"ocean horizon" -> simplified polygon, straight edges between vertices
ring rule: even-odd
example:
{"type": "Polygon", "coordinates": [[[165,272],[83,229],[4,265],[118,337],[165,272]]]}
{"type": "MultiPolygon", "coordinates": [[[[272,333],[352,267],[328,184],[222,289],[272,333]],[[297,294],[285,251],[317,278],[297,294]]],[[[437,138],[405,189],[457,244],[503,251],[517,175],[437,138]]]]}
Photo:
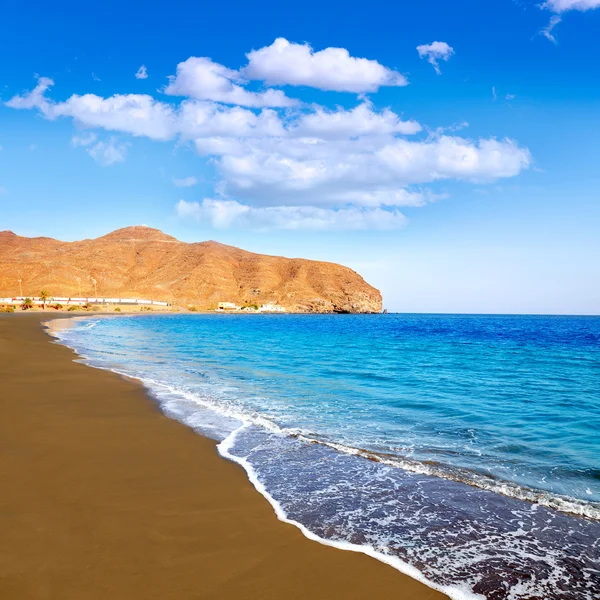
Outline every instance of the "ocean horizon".
{"type": "Polygon", "coordinates": [[[216,440],[221,455],[242,465],[255,486],[269,500],[280,518],[298,525],[307,536],[320,542],[368,553],[456,599],[595,599],[600,589],[600,349],[600,318],[594,316],[500,315],[391,313],[383,315],[157,315],[81,318],[56,333],[62,343],[74,349],[88,364],[141,380],[165,414],[216,440]]]}

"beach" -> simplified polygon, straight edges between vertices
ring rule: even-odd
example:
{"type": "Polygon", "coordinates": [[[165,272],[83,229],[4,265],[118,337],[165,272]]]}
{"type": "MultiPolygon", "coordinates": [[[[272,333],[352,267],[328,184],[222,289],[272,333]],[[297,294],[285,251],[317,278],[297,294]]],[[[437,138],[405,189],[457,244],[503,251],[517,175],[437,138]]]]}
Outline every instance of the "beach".
{"type": "Polygon", "coordinates": [[[446,597],[386,565],[363,554],[341,551],[306,539],[296,527],[278,521],[269,503],[256,491],[239,466],[218,456],[216,443],[164,415],[138,382],[75,362],[76,354],[52,340],[42,327],[43,322],[64,316],[46,313],[0,315],[0,368],[2,415],[0,422],[0,476],[3,483],[0,498],[0,597],[4,599],[172,599],[203,598],[318,599],[387,597],[400,599],[431,600],[446,597]]]}

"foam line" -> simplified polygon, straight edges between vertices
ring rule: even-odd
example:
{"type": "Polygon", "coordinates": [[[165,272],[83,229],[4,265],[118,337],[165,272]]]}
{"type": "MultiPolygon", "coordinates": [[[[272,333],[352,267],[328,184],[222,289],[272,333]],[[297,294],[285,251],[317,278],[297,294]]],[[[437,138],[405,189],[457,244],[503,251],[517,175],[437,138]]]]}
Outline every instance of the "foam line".
{"type": "MultiPolygon", "coordinates": [[[[524,487],[514,483],[496,480],[465,471],[447,472],[442,465],[425,464],[398,456],[382,454],[316,438],[309,431],[285,428],[257,413],[228,405],[201,393],[191,391],[169,383],[136,373],[135,365],[115,368],[102,359],[96,359],[86,356],[85,344],[80,351],[68,331],[84,331],[88,323],[83,323],[80,327],[54,333],[59,341],[77,351],[80,361],[93,367],[111,371],[123,376],[138,379],[156,399],[164,413],[171,418],[179,421],[208,437],[212,437],[211,428],[221,433],[213,438],[220,442],[216,447],[221,456],[240,465],[257,491],[270,503],[278,519],[295,526],[310,540],[339,549],[365,554],[382,562],[436,590],[445,594],[454,600],[482,600],[484,596],[474,593],[468,584],[441,585],[431,580],[415,567],[398,557],[377,550],[372,546],[322,538],[300,522],[289,518],[281,503],[276,500],[276,487],[271,488],[271,493],[259,478],[260,467],[254,467],[248,454],[243,457],[236,456],[234,452],[239,436],[253,426],[283,438],[292,437],[305,443],[325,446],[338,453],[355,456],[432,478],[448,479],[513,498],[549,507],[555,510],[587,517],[592,520],[600,518],[600,505],[524,487]],[[213,427],[213,415],[217,416],[218,427],[213,427]],[[205,427],[202,420],[209,421],[205,427]]],[[[520,584],[510,590],[509,598],[518,597],[527,590],[520,590],[520,584]]],[[[531,555],[531,560],[538,559],[538,555],[531,555]]],[[[455,561],[455,554],[447,558],[455,561]]]]}
{"type": "Polygon", "coordinates": [[[419,581],[425,585],[446,595],[453,600],[485,600],[484,596],[474,593],[466,587],[438,585],[424,577],[419,570],[398,558],[378,552],[372,547],[331,540],[316,535],[301,523],[288,518],[282,507],[271,495],[259,479],[252,465],[244,458],[235,456],[229,451],[232,447],[238,434],[248,427],[250,423],[246,423],[234,431],[217,446],[219,454],[225,458],[240,465],[246,471],[248,478],[258,492],[271,504],[277,517],[281,521],[292,525],[298,528],[306,538],[324,545],[347,551],[361,553],[376,559],[394,568],[407,576],[419,581]]]}
{"type": "MultiPolygon", "coordinates": [[[[565,513],[594,520],[600,520],[600,504],[532,488],[508,481],[484,476],[466,469],[451,468],[409,459],[405,457],[384,455],[375,452],[317,438],[309,432],[297,429],[282,428],[271,420],[253,413],[230,409],[192,392],[174,387],[167,383],[147,378],[139,379],[148,387],[158,387],[180,396],[220,415],[247,423],[251,423],[275,433],[297,437],[305,442],[321,444],[343,453],[358,456],[410,472],[454,481],[474,487],[556,510],[565,513]]],[[[109,368],[122,376],[140,378],[125,371],[109,368]]],[[[65,344],[61,336],[65,329],[59,329],[52,333],[65,344]]],[[[80,327],[84,330],[94,327],[98,322],[93,321],[80,327]]],[[[89,318],[78,317],[75,321],[89,318]]],[[[90,362],[91,366],[97,366],[90,362]]]]}

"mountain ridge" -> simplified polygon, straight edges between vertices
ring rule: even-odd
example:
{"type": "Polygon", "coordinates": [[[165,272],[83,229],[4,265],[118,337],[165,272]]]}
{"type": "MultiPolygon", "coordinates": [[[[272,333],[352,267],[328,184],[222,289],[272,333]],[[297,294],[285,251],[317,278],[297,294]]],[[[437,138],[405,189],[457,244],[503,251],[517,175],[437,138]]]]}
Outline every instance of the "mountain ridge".
{"type": "Polygon", "coordinates": [[[19,294],[18,279],[22,279],[23,294],[34,296],[43,288],[53,296],[88,297],[95,296],[104,297],[127,297],[169,301],[176,305],[193,305],[200,309],[210,309],[223,301],[245,304],[277,303],[294,312],[347,312],[368,313],[381,311],[381,294],[352,269],[335,263],[257,254],[211,240],[191,243],[182,242],[158,229],[144,226],[132,226],[115,230],[97,238],[65,242],[46,237],[26,238],[7,230],[0,232],[0,296],[12,297],[19,294]]]}

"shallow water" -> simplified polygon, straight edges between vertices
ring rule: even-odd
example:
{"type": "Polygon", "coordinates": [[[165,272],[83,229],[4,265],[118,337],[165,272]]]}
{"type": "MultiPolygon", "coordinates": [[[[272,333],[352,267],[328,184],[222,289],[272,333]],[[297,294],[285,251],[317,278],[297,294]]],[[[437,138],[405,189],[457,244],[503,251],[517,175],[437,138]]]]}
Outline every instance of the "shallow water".
{"type": "Polygon", "coordinates": [[[441,588],[456,598],[477,594],[493,599],[600,598],[600,317],[560,317],[411,315],[328,316],[314,315],[169,315],[83,321],[58,335],[93,364],[141,378],[152,391],[166,413],[221,441],[221,453],[244,465],[255,482],[284,515],[320,537],[338,544],[356,544],[441,588]]]}

